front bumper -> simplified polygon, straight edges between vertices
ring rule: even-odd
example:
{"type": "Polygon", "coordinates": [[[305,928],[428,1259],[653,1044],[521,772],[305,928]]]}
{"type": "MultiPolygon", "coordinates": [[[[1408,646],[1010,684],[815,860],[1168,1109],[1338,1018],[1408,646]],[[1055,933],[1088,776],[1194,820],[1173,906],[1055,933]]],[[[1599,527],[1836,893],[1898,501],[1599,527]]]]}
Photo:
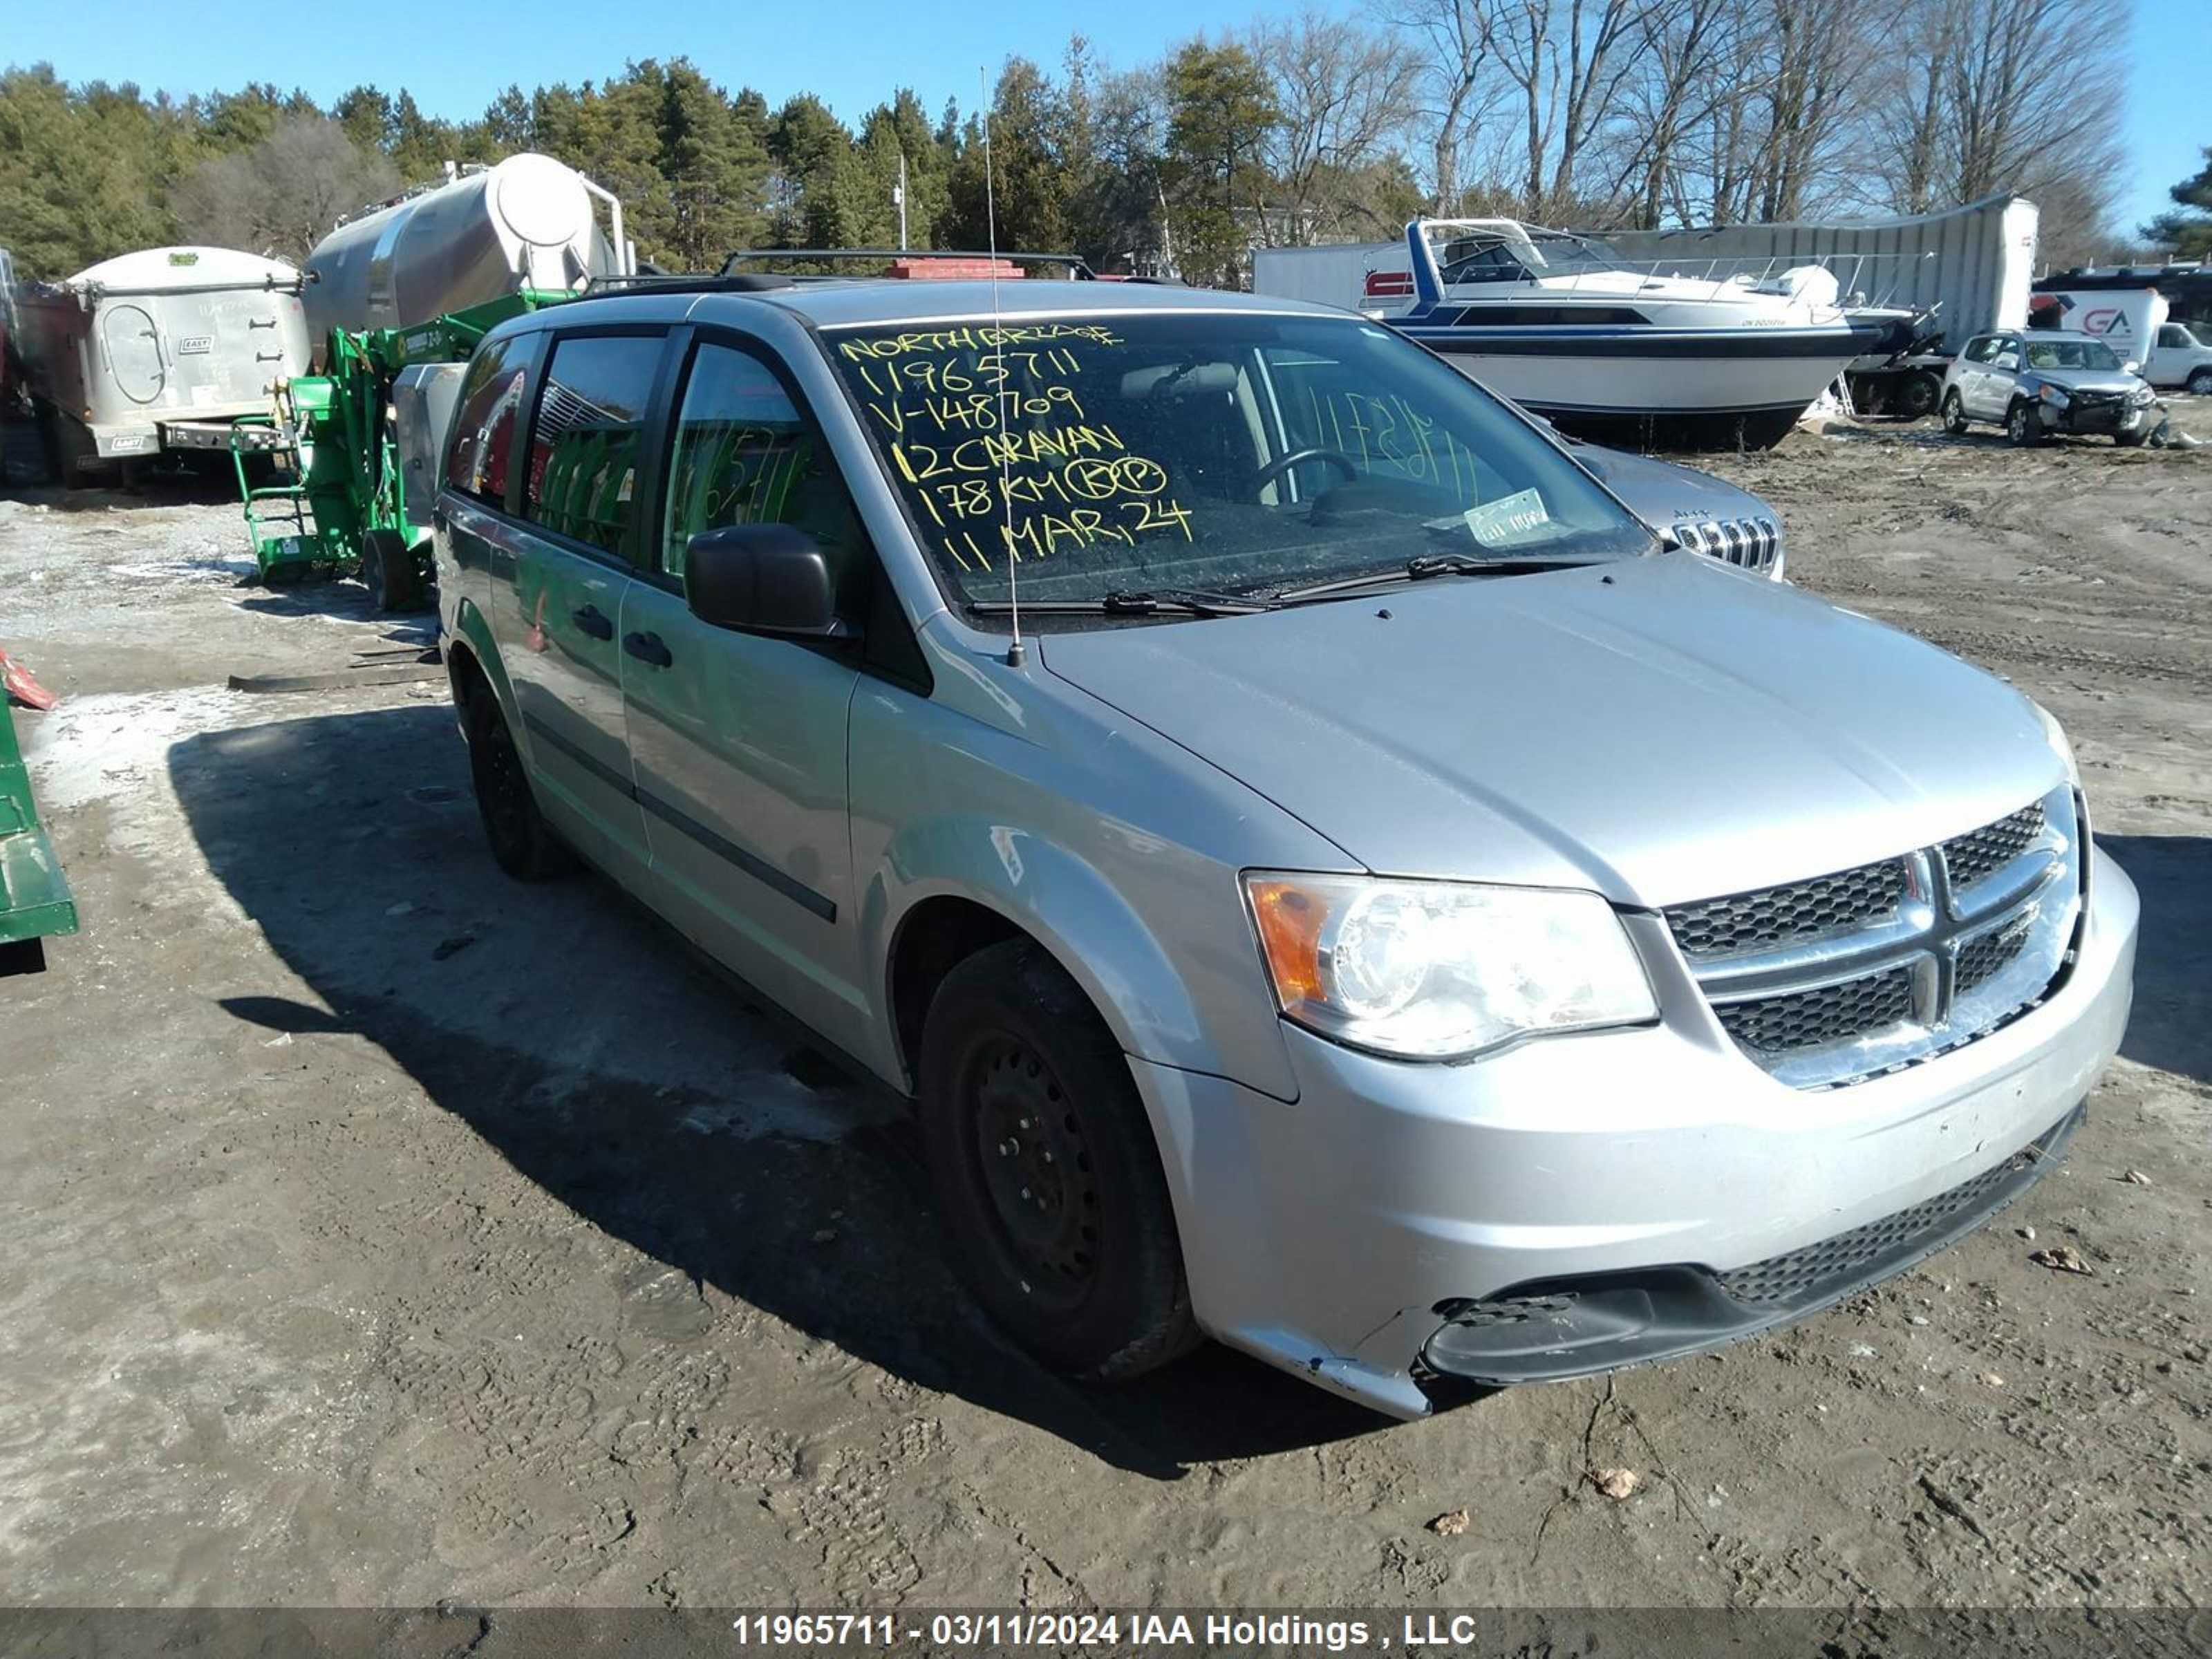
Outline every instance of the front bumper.
{"type": "Polygon", "coordinates": [[[1686,975],[1662,986],[1659,1027],[1533,1041],[1464,1066],[1413,1065],[1358,1053],[1285,1026],[1299,1098],[1286,1103],[1218,1078],[1132,1061],[1162,1145],[1197,1316],[1215,1337],[1397,1417],[1421,1416],[1450,1396],[1449,1378],[1496,1382],[1577,1376],[1709,1346],[1803,1316],[1952,1242],[2026,1187],[2004,1168],[2040,1136],[2063,1134],[2118,1045],[2131,1000],[2138,900],[2124,872],[2096,853],[2080,949],[2063,984],[2039,1006],[1975,1042],[1904,1071],[1827,1091],[1780,1085],[1735,1049],[1686,975]],[[1468,1340],[1470,1311],[1513,1297],[1639,1290],[1658,1316],[1635,1330],[1634,1306],[1599,1301],[1624,1323],[1530,1343],[1468,1340]],[[1826,1243],[1834,1270],[1777,1276],[1776,1261],[1826,1243]],[[1874,1229],[1871,1252],[1846,1237],[1874,1229]]]}
{"type": "Polygon", "coordinates": [[[2113,434],[2141,430],[2149,419],[2153,404],[2084,404],[2077,399],[2061,409],[2047,402],[2039,401],[2037,406],[2044,427],[2049,431],[2080,435],[2113,434]]]}

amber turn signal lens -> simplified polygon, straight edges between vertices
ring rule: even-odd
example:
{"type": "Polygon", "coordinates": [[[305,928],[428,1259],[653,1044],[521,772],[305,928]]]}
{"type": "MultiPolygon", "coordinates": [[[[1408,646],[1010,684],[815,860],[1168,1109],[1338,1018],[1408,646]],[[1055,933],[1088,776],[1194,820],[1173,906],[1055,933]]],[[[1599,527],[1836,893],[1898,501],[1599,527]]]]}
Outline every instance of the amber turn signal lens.
{"type": "Polygon", "coordinates": [[[1260,939],[1280,1003],[1287,1009],[1301,1001],[1322,1000],[1322,989],[1319,957],[1319,941],[1327,908],[1316,896],[1288,881],[1251,881],[1249,890],[1260,939]]]}

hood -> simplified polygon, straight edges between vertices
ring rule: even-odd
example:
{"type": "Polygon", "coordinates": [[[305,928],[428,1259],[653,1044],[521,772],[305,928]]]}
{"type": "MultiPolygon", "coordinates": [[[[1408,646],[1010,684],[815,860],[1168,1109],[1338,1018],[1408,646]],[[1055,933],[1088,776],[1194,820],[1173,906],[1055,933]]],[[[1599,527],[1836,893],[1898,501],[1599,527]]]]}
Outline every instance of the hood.
{"type": "Polygon", "coordinates": [[[1648,526],[1662,531],[1677,523],[1759,519],[1778,521],[1780,516],[1759,497],[1717,477],[1681,465],[1562,437],[1561,441],[1576,459],[1594,474],[1648,526]]]}
{"type": "Polygon", "coordinates": [[[2024,371],[2023,381],[2052,384],[2070,392],[2090,392],[2118,394],[2131,393],[2144,384],[2137,376],[2118,370],[2040,368],[2024,371]]]}
{"type": "Polygon", "coordinates": [[[1977,828],[2039,797],[2065,776],[2027,699],[2001,682],[1924,642],[1806,595],[1680,552],[1519,577],[1442,578],[1365,597],[1245,617],[1040,635],[1040,657],[1051,672],[1207,760],[1335,842],[1352,862],[1380,873],[1591,888],[1624,904],[1664,905],[1843,869],[1977,828]]]}

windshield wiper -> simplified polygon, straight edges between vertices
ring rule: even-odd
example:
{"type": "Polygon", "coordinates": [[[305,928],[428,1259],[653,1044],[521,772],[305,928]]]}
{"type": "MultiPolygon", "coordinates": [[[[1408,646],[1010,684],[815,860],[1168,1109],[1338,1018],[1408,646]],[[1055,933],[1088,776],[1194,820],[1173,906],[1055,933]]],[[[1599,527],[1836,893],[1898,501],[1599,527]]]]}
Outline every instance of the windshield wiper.
{"type": "MultiPolygon", "coordinates": [[[[1135,591],[1112,591],[1093,599],[1024,601],[1018,609],[1026,615],[1096,615],[1141,617],[1166,613],[1205,617],[1254,614],[1273,608],[1272,599],[1178,588],[1135,591]]],[[[1011,615],[1017,607],[1010,601],[971,602],[965,607],[971,614],[988,616],[1011,615]]]]}
{"type": "Polygon", "coordinates": [[[1269,597],[1277,604],[1297,604],[1377,586],[1406,583],[1442,575],[1480,575],[1511,574],[1579,566],[1593,562],[1585,556],[1564,555],[1482,557],[1463,555],[1419,555],[1396,568],[1310,583],[1278,590],[1269,597]]]}

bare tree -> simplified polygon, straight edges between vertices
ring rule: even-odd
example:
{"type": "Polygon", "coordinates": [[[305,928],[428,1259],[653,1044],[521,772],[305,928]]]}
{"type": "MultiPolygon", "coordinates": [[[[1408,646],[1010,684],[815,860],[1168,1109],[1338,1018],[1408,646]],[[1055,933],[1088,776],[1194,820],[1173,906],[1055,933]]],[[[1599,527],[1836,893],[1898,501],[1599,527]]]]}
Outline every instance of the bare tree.
{"type": "Polygon", "coordinates": [[[1522,212],[1535,219],[1567,215],[1583,205],[1577,173],[1586,149],[1626,112],[1626,91],[1650,45],[1646,16],[1662,0],[1484,0],[1486,24],[1493,58],[1515,90],[1518,111],[1522,212]]]}
{"type": "Polygon", "coordinates": [[[356,146],[338,121],[301,114],[282,118],[264,139],[246,150],[208,159],[183,177],[172,190],[170,204],[183,234],[191,240],[260,252],[298,263],[343,216],[398,191],[399,176],[386,157],[356,146]]]}
{"type": "Polygon", "coordinates": [[[1737,80],[1723,70],[1729,54],[1741,39],[1748,15],[1742,0],[1669,0],[1647,9],[1640,22],[1644,38],[1639,74],[1632,84],[1630,112],[1614,149],[1615,170],[1611,193],[1623,199],[1629,222],[1638,228],[1656,228],[1669,210],[1680,210],[1680,175],[1694,136],[1721,105],[1742,96],[1737,80]]]}
{"type": "Polygon", "coordinates": [[[1262,160],[1278,190],[1279,210],[1262,216],[1259,233],[1263,243],[1303,245],[1340,231],[1360,218],[1370,169],[1388,157],[1406,132],[1415,105],[1416,59],[1403,44],[1350,20],[1310,10],[1290,21],[1255,24],[1250,36],[1253,54],[1273,83],[1279,119],[1267,136],[1262,160]]]}
{"type": "Polygon", "coordinates": [[[1410,0],[1409,3],[1385,7],[1380,15],[1407,46],[1413,63],[1413,119],[1429,136],[1431,160],[1432,209],[1440,214],[1463,212],[1462,181],[1467,150],[1497,106],[1502,87],[1491,60],[1491,37],[1483,0],[1410,0]]]}

